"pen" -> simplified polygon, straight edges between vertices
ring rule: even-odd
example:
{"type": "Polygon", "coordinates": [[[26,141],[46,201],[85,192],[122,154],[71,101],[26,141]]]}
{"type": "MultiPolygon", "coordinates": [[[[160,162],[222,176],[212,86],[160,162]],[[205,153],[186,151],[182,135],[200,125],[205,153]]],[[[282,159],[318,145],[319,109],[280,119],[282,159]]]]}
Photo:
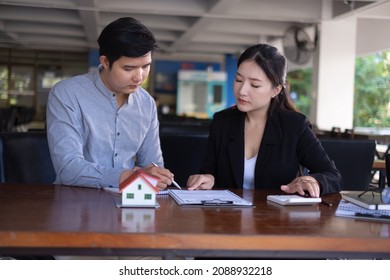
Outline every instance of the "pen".
{"type": "MultiPolygon", "coordinates": [[[[181,189],[181,188],[178,183],[173,180],[172,181],[173,185],[179,189],[181,189]]],[[[152,162],[153,165],[157,167],[159,167],[156,163],[152,162]]]]}

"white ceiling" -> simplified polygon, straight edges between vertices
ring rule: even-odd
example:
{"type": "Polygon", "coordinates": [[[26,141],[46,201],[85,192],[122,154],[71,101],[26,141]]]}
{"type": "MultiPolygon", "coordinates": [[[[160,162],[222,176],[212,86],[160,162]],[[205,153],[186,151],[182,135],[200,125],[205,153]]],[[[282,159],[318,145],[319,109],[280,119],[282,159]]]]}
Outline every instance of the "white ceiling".
{"type": "MultiPolygon", "coordinates": [[[[287,29],[294,24],[312,24],[347,16],[359,16],[359,28],[373,36],[372,28],[387,27],[386,34],[390,28],[390,8],[389,1],[302,0],[136,0],[10,0],[0,1],[0,47],[4,47],[53,50],[86,51],[97,46],[96,42],[101,29],[110,22],[120,17],[131,16],[140,20],[153,31],[159,43],[160,53],[223,54],[237,54],[248,46],[261,42],[271,42],[275,39],[283,38],[287,29]]],[[[358,47],[358,52],[367,52],[378,47],[358,47]]],[[[358,42],[366,44],[366,35],[360,32],[358,42]]],[[[380,45],[387,44],[389,39],[385,38],[385,42],[380,45]]],[[[372,42],[376,39],[369,37],[372,42]]]]}

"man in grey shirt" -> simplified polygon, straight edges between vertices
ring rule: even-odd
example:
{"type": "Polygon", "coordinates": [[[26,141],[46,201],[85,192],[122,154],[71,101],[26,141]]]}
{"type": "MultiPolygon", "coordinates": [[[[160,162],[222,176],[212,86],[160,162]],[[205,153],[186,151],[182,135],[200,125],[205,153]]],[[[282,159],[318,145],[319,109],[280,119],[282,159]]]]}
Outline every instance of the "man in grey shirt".
{"type": "Polygon", "coordinates": [[[49,94],[47,110],[47,129],[48,139],[51,156],[56,173],[56,179],[55,183],[69,185],[104,188],[111,187],[117,188],[120,183],[132,174],[135,169],[142,168],[145,173],[158,177],[160,181],[156,187],[163,189],[172,183],[173,175],[168,169],[163,168],[163,161],[159,137],[159,126],[156,107],[154,99],[140,86],[149,74],[153,51],[157,48],[156,40],[149,29],[133,18],[127,17],[118,19],[105,27],[98,38],[100,61],[99,68],[93,72],[61,81],[54,86],[49,94]],[[155,162],[158,166],[151,164],[155,162]]]}

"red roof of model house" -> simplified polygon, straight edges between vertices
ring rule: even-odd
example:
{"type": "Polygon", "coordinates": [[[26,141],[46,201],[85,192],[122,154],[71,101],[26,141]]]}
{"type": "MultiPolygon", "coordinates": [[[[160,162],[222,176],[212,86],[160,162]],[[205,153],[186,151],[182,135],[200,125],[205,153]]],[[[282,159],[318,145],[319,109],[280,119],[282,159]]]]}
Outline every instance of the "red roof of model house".
{"type": "Polygon", "coordinates": [[[119,191],[121,192],[125,189],[134,181],[139,177],[142,177],[151,188],[157,193],[160,190],[152,184],[151,181],[155,181],[155,180],[159,181],[159,178],[155,177],[156,176],[149,175],[144,172],[140,169],[133,172],[132,175],[125,179],[119,186],[119,191]]]}

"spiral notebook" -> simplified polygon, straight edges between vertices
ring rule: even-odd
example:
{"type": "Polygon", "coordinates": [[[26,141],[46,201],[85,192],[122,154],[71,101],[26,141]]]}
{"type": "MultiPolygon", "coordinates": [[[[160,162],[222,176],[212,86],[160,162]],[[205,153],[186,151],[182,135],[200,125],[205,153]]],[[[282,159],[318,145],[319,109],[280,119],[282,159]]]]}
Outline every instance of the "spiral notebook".
{"type": "Polygon", "coordinates": [[[359,206],[367,209],[376,210],[390,210],[390,204],[383,203],[381,198],[381,194],[377,192],[369,191],[368,191],[364,193],[361,191],[342,191],[341,194],[343,199],[355,204],[359,206]]]}
{"type": "Polygon", "coordinates": [[[342,199],[339,204],[337,209],[336,210],[335,215],[339,217],[354,218],[354,219],[365,220],[377,221],[384,222],[390,222],[390,210],[379,210],[367,209],[359,206],[351,202],[342,199]]]}

